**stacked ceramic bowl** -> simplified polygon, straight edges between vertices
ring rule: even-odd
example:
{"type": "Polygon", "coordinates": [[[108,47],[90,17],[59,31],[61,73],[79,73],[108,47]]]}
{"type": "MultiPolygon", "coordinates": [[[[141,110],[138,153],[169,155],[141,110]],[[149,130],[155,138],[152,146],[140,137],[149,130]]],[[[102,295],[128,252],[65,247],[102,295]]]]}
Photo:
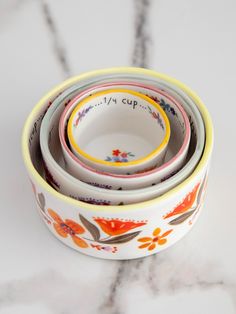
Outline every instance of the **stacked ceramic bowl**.
{"type": "Polygon", "coordinates": [[[149,70],[136,68],[112,68],[84,74],[66,81],[54,89],[41,99],[29,116],[25,124],[22,140],[23,156],[29,174],[39,211],[41,216],[52,233],[65,244],[83,253],[93,256],[110,259],[129,259],[141,257],[156,253],[175,243],[187,233],[196,221],[203,203],[213,142],[212,124],[207,109],[197,95],[185,85],[172,78],[149,70]]]}

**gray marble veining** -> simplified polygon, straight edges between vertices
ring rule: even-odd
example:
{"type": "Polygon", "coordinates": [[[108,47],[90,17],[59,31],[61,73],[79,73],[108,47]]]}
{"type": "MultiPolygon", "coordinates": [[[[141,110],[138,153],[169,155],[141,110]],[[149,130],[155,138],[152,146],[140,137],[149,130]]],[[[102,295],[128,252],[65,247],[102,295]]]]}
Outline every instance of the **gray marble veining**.
{"type": "Polygon", "coordinates": [[[233,103],[236,67],[235,61],[236,43],[230,39],[235,37],[236,23],[232,13],[236,8],[235,2],[228,0],[216,3],[212,0],[193,2],[182,0],[177,3],[164,0],[123,0],[119,2],[102,0],[98,3],[91,0],[85,2],[74,0],[68,6],[68,1],[41,0],[37,1],[1,0],[0,5],[0,75],[4,88],[0,87],[2,103],[8,108],[14,106],[14,116],[10,110],[1,115],[1,134],[10,134],[10,141],[6,145],[7,154],[1,154],[1,181],[0,276],[0,314],[45,314],[88,314],[191,313],[236,313],[236,261],[235,244],[236,234],[234,223],[236,216],[233,201],[233,186],[236,175],[235,169],[229,166],[235,155],[235,151],[230,151],[224,171],[218,166],[226,163],[221,148],[229,145],[222,134],[227,131],[232,143],[235,129],[228,130],[234,122],[235,110],[233,103]],[[21,160],[19,146],[21,128],[27,114],[33,105],[44,92],[63,79],[94,67],[98,68],[120,65],[129,65],[152,68],[171,74],[188,78],[189,82],[196,85],[207,101],[214,117],[218,144],[215,153],[205,208],[197,225],[188,236],[169,250],[148,258],[130,261],[107,261],[94,259],[79,254],[62,245],[46,230],[35,209],[32,196],[21,160]],[[222,123],[222,112],[218,102],[227,104],[230,112],[229,123],[222,123]],[[221,190],[226,177],[231,183],[221,190]],[[228,82],[229,89],[220,81],[222,77],[228,82]],[[12,168],[4,167],[11,160],[12,168]],[[200,67],[203,74],[198,73],[200,67]]]}
{"type": "Polygon", "coordinates": [[[63,46],[63,41],[58,32],[55,21],[54,20],[52,15],[51,10],[48,4],[45,0],[41,0],[41,3],[42,13],[44,17],[46,25],[47,25],[52,41],[52,45],[54,50],[55,56],[62,70],[65,75],[65,79],[71,76],[72,72],[70,68],[69,63],[67,59],[67,55],[66,52],[64,44],[63,46]]]}
{"type": "Polygon", "coordinates": [[[134,0],[133,3],[134,3],[135,21],[134,25],[135,33],[135,39],[132,60],[132,65],[139,67],[147,68],[151,65],[149,65],[149,59],[150,59],[149,55],[151,51],[152,38],[151,37],[151,31],[149,23],[149,13],[151,9],[152,0],[146,0],[136,1],[134,0]]]}

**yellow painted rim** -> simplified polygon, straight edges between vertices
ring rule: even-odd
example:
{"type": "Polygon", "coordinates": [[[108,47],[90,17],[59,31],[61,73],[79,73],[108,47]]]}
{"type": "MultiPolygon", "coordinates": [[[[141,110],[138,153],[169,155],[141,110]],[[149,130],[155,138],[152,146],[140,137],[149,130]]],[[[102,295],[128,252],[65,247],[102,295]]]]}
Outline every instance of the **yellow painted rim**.
{"type": "Polygon", "coordinates": [[[78,154],[91,161],[100,164],[117,167],[125,167],[133,165],[139,165],[139,164],[149,160],[154,157],[160,152],[164,149],[164,147],[168,144],[170,136],[170,124],[167,116],[161,106],[154,101],[150,98],[138,92],[125,89],[111,89],[109,90],[101,91],[94,94],[84,99],[80,102],[78,104],[73,110],[68,122],[67,132],[70,143],[78,154]],[[151,106],[156,108],[161,115],[164,121],[165,125],[165,134],[164,138],[158,147],[144,157],[136,160],[123,163],[110,162],[96,158],[90,155],[80,148],[75,139],[73,133],[73,121],[76,115],[80,109],[82,107],[90,101],[99,96],[108,94],[110,93],[127,93],[138,97],[148,102],[151,106]]]}
{"type": "Polygon", "coordinates": [[[213,127],[209,112],[197,94],[184,84],[181,82],[164,74],[155,72],[151,70],[131,67],[119,67],[117,68],[112,68],[88,72],[78,76],[70,78],[59,85],[49,92],[38,102],[29,115],[24,126],[22,136],[22,152],[24,161],[27,169],[36,182],[51,195],[72,206],[79,207],[89,210],[92,212],[96,211],[107,212],[108,210],[113,213],[121,213],[127,210],[140,210],[145,209],[150,206],[153,206],[170,198],[180,192],[186,185],[190,184],[194,179],[203,169],[209,161],[213,146],[213,127]],[[40,111],[41,107],[48,99],[56,94],[59,90],[64,89],[77,82],[80,80],[91,78],[98,75],[108,75],[115,73],[122,74],[122,73],[134,75],[147,75],[153,78],[157,78],[165,80],[181,89],[189,95],[197,105],[200,111],[204,121],[206,136],[204,152],[201,159],[192,174],[180,184],[163,195],[151,200],[139,203],[119,206],[107,206],[90,204],[75,200],[56,191],[41,177],[34,167],[31,160],[28,145],[28,137],[32,126],[32,122],[37,112],[40,111]]]}

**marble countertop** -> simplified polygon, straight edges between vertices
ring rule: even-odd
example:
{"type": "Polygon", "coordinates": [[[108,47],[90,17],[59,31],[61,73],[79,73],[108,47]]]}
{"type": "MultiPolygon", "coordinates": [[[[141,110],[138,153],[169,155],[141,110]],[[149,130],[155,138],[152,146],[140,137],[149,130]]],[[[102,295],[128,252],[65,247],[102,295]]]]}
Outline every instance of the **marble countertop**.
{"type": "Polygon", "coordinates": [[[0,0],[0,48],[1,142],[6,146],[1,150],[0,223],[0,314],[129,314],[184,313],[231,314],[236,313],[236,227],[236,209],[233,199],[236,176],[235,122],[236,110],[234,95],[236,79],[236,21],[235,17],[236,5],[235,0],[201,0],[197,1],[143,0],[98,1],[66,0],[55,1],[51,0],[0,0]],[[70,76],[98,68],[130,65],[148,67],[178,78],[196,90],[208,107],[213,119],[215,128],[215,146],[205,207],[198,222],[189,235],[170,249],[151,257],[132,261],[109,261],[96,259],[82,255],[64,246],[49,233],[37,213],[21,156],[20,137],[23,124],[29,112],[40,97],[53,86],[70,76]]]}

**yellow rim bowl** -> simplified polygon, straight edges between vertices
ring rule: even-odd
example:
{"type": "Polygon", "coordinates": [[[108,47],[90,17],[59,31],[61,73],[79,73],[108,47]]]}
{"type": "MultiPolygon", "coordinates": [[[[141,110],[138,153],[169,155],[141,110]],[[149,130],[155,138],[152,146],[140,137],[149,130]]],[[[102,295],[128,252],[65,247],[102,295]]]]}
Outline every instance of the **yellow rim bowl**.
{"type": "Polygon", "coordinates": [[[115,68],[111,68],[88,72],[75,77],[70,78],[59,85],[49,92],[38,102],[29,115],[25,123],[22,135],[22,152],[24,161],[27,169],[35,180],[49,193],[55,197],[73,206],[82,207],[93,212],[94,210],[107,211],[108,209],[112,212],[120,213],[126,210],[140,210],[159,203],[175,195],[188,184],[190,184],[194,179],[203,169],[208,162],[213,148],[213,127],[209,112],[197,94],[184,84],[181,82],[164,74],[159,73],[152,70],[132,67],[119,67],[115,68]],[[114,73],[122,74],[123,73],[134,75],[148,75],[154,79],[157,78],[166,81],[178,87],[191,97],[196,104],[200,111],[204,122],[206,135],[205,146],[202,156],[197,166],[191,175],[181,183],[174,188],[164,194],[163,195],[151,200],[139,203],[119,206],[109,206],[95,205],[75,200],[56,191],[45,181],[35,169],[31,160],[30,154],[28,146],[29,140],[29,134],[31,130],[33,120],[37,112],[40,111],[42,104],[48,99],[58,92],[57,91],[63,88],[64,89],[80,80],[91,78],[98,75],[110,75],[114,73]]]}
{"type": "Polygon", "coordinates": [[[164,147],[168,144],[170,137],[170,124],[167,116],[161,106],[154,101],[150,98],[142,94],[135,91],[124,89],[111,89],[99,92],[98,92],[88,98],[84,99],[80,102],[76,106],[73,110],[68,122],[67,132],[70,143],[79,155],[81,155],[85,158],[96,163],[110,166],[119,167],[126,167],[132,165],[139,165],[139,164],[149,160],[154,157],[160,152],[162,151],[164,147]],[[80,109],[82,107],[86,104],[91,100],[99,96],[108,94],[109,93],[128,93],[137,96],[150,103],[154,107],[156,108],[161,115],[164,121],[165,125],[165,134],[164,138],[158,147],[144,157],[136,160],[123,163],[119,163],[102,160],[94,157],[90,155],[80,148],[75,139],[73,133],[73,121],[77,113],[80,109]]]}

